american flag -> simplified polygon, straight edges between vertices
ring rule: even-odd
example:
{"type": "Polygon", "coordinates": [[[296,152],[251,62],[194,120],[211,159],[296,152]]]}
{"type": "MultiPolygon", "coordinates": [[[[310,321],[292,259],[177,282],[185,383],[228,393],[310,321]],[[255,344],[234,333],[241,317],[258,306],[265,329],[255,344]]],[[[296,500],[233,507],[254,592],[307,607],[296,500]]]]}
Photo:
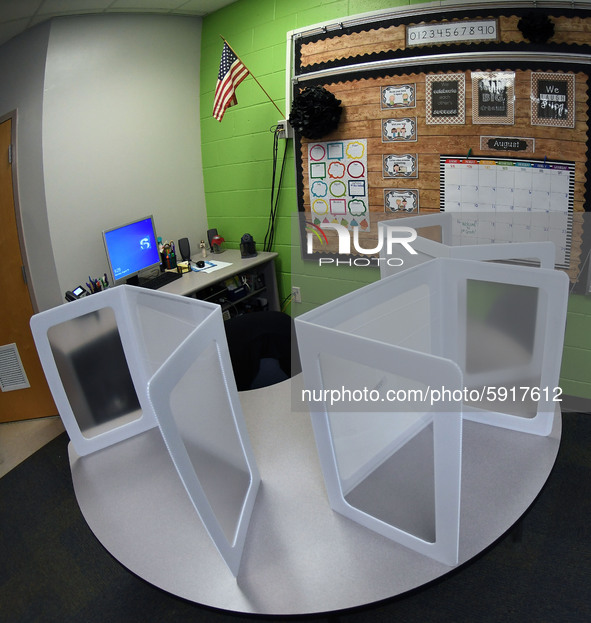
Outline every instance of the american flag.
{"type": "Polygon", "coordinates": [[[213,109],[213,116],[220,122],[227,108],[238,103],[235,92],[236,89],[249,73],[247,69],[232,51],[228,44],[224,42],[224,45],[220,65],[215,93],[213,109]]]}

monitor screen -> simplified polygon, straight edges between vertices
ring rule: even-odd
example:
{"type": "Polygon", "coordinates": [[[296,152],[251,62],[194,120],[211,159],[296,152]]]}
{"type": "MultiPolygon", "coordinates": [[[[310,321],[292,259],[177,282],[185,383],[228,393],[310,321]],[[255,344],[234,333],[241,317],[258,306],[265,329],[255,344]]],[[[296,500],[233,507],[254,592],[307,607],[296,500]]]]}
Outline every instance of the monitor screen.
{"type": "Polygon", "coordinates": [[[103,238],[112,278],[114,285],[125,282],[138,276],[141,271],[158,266],[161,260],[152,216],[148,216],[124,225],[104,231],[103,238]]]}

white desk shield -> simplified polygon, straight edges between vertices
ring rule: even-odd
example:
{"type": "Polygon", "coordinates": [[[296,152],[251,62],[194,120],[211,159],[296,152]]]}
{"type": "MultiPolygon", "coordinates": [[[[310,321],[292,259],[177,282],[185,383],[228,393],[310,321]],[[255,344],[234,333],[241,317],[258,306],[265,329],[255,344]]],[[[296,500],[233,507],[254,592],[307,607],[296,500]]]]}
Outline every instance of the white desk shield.
{"type": "Polygon", "coordinates": [[[201,331],[192,333],[160,368],[149,382],[148,392],[164,439],[174,464],[195,508],[222,557],[235,576],[238,572],[250,519],[260,481],[244,420],[233,374],[220,312],[204,321],[201,331]]]}
{"type": "Polygon", "coordinates": [[[452,219],[459,215],[449,212],[441,212],[419,216],[408,217],[379,222],[380,226],[401,226],[413,228],[417,233],[417,237],[411,245],[416,254],[404,254],[404,264],[402,268],[396,263],[388,264],[387,246],[385,244],[380,251],[380,276],[383,278],[425,262],[435,258],[471,259],[485,261],[512,261],[534,263],[543,268],[554,269],[556,258],[556,249],[554,243],[549,241],[527,242],[502,242],[483,244],[453,245],[452,219]]]}
{"type": "Polygon", "coordinates": [[[476,421],[544,435],[550,434],[556,404],[551,389],[557,385],[565,320],[568,279],[564,273],[546,269],[438,258],[376,282],[300,316],[295,321],[306,390],[327,491],[332,508],[367,527],[428,556],[450,565],[457,563],[461,461],[461,421],[466,412],[476,421]],[[542,391],[520,411],[498,399],[500,390],[509,391],[516,383],[551,390],[548,395],[542,391]],[[480,396],[481,382],[498,390],[491,403],[467,399],[480,396]],[[515,309],[509,304],[518,292],[526,292],[515,309]],[[524,336],[520,333],[524,326],[531,326],[524,336]]]}
{"type": "Polygon", "coordinates": [[[188,494],[216,546],[233,574],[237,574],[249,522],[260,479],[248,438],[234,380],[219,306],[194,299],[130,286],[120,286],[38,314],[31,319],[31,327],[42,365],[59,412],[76,453],[83,456],[159,426],[172,459],[188,494]]]}

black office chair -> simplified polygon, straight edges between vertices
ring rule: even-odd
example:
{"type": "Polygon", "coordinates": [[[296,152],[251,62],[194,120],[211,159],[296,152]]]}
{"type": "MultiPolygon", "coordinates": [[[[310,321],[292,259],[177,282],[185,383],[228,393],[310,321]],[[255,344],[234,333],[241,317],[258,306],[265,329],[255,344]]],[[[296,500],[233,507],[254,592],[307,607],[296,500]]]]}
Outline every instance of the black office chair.
{"type": "Polygon", "coordinates": [[[277,311],[262,311],[249,313],[231,318],[224,323],[236,384],[239,391],[269,386],[289,378],[300,370],[293,319],[287,314],[277,311]]]}

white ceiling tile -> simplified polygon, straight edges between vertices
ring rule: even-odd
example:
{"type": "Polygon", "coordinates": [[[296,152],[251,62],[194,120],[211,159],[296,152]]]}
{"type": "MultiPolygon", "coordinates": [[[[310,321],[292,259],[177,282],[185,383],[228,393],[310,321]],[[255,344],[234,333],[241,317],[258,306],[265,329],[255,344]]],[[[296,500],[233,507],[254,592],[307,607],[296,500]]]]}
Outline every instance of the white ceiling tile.
{"type": "Polygon", "coordinates": [[[38,9],[42,4],[44,0],[0,0],[0,22],[4,22],[31,17],[38,9]]]}
{"type": "Polygon", "coordinates": [[[109,8],[112,10],[132,10],[136,11],[140,10],[149,11],[155,10],[160,11],[169,11],[178,8],[184,4],[184,0],[114,0],[109,8]]]}
{"type": "Polygon", "coordinates": [[[26,29],[29,24],[29,18],[21,20],[17,20],[6,23],[0,23],[0,45],[4,44],[15,36],[19,34],[26,29]]]}
{"type": "Polygon", "coordinates": [[[58,15],[94,12],[101,12],[111,4],[112,0],[45,0],[38,11],[38,15],[58,15]]]}
{"type": "Polygon", "coordinates": [[[52,17],[81,14],[96,13],[119,13],[123,12],[168,13],[178,15],[187,15],[204,16],[232,3],[237,0],[0,0],[0,45],[29,28],[52,17]]]}
{"type": "Polygon", "coordinates": [[[197,15],[206,15],[235,2],[237,0],[188,0],[183,3],[175,13],[193,13],[197,15]]]}

